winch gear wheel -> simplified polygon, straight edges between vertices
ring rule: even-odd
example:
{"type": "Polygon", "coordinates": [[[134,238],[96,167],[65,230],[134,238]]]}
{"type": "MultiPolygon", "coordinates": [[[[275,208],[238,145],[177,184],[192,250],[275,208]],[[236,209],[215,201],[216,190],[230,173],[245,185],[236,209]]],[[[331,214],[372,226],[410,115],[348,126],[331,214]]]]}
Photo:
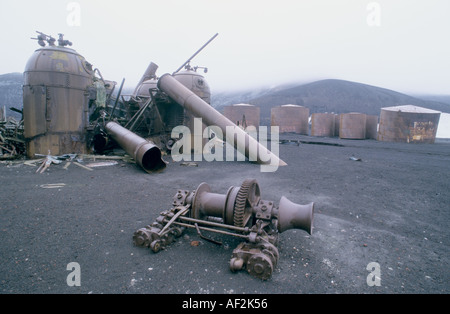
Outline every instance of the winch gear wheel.
{"type": "Polygon", "coordinates": [[[255,179],[246,179],[242,184],[237,194],[234,207],[233,220],[234,225],[238,227],[244,227],[252,213],[252,207],[258,203],[260,199],[260,191],[258,183],[255,179]]]}

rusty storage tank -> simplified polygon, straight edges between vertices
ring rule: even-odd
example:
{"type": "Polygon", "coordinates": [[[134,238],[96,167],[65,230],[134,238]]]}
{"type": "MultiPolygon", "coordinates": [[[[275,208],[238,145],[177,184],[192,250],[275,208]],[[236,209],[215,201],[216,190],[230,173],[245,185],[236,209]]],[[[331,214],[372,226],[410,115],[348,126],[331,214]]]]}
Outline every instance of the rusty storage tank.
{"type": "Polygon", "coordinates": [[[279,126],[279,133],[286,133],[291,132],[306,135],[308,135],[308,130],[309,108],[304,107],[298,105],[289,104],[271,108],[271,126],[279,126]]]}
{"type": "Polygon", "coordinates": [[[335,114],[331,113],[313,113],[311,116],[311,136],[329,137],[333,137],[335,134],[335,114]]]}
{"type": "Polygon", "coordinates": [[[239,126],[243,126],[244,128],[249,126],[253,126],[258,128],[260,124],[260,108],[254,105],[241,103],[242,104],[236,104],[224,107],[224,116],[231,120],[234,123],[239,126]]]}
{"type": "Polygon", "coordinates": [[[377,139],[378,125],[378,116],[372,115],[366,115],[366,139],[377,139]]]}
{"type": "Polygon", "coordinates": [[[39,43],[42,47],[36,50],[27,62],[24,72],[23,96],[24,135],[26,140],[27,156],[32,159],[37,154],[45,154],[60,155],[68,153],[84,153],[88,151],[86,136],[86,128],[89,122],[88,112],[89,98],[88,87],[93,84],[94,72],[90,63],[73,49],[65,47],[72,44],[62,39],[60,34],[59,46],[54,45],[54,39],[50,37],[48,47],[41,37],[39,43]]]}
{"type": "Polygon", "coordinates": [[[406,105],[402,106],[398,106],[382,108],[380,115],[380,120],[378,136],[378,140],[382,141],[414,143],[434,143],[439,122],[441,112],[421,107],[410,105],[406,105]]]}
{"type": "Polygon", "coordinates": [[[340,115],[340,120],[339,137],[342,139],[366,139],[366,114],[358,113],[345,113],[340,115]]]}

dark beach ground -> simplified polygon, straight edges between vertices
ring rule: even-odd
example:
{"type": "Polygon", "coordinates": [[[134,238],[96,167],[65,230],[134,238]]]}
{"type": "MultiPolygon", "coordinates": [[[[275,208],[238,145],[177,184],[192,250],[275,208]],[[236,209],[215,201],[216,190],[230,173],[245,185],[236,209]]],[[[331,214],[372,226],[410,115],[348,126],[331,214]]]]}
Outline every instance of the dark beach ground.
{"type": "Polygon", "coordinates": [[[450,143],[441,141],[431,144],[384,143],[372,140],[362,141],[283,135],[282,139],[302,140],[301,144],[292,143],[280,145],[280,157],[289,164],[273,173],[261,173],[259,165],[247,162],[197,162],[197,166],[183,166],[165,157],[169,164],[162,173],[147,174],[135,164],[119,160],[117,165],[94,168],[92,172],[72,164],[64,170],[64,164],[54,165],[41,174],[21,161],[0,163],[0,294],[89,293],[208,294],[248,294],[349,293],[353,294],[376,293],[431,293],[446,294],[450,292],[449,268],[450,174],[450,143]],[[288,230],[280,235],[279,252],[281,256],[270,280],[264,281],[254,278],[244,271],[233,273],[228,269],[232,250],[240,243],[238,239],[225,236],[211,235],[223,241],[221,247],[201,239],[191,229],[169,247],[156,254],[147,249],[133,246],[132,237],[134,231],[154,221],[161,211],[170,208],[173,196],[178,189],[194,190],[201,182],[207,182],[215,193],[225,193],[230,186],[238,186],[247,178],[255,178],[259,182],[262,199],[278,202],[283,195],[295,203],[304,204],[315,202],[314,232],[311,236],[301,230],[288,230]],[[72,287],[65,281],[71,272],[66,266],[73,261],[80,265],[81,285],[72,287]],[[379,263],[379,285],[371,286],[366,282],[370,272],[367,267],[372,262],[379,263]],[[62,182],[60,188],[45,188],[62,182]],[[362,161],[351,160],[352,155],[362,161]]]}

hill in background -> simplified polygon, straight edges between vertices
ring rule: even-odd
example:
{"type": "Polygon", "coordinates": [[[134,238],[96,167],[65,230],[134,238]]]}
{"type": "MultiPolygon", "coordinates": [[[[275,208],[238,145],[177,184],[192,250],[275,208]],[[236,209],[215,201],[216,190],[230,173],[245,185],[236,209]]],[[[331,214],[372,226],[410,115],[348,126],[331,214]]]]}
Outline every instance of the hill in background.
{"type": "MultiPolygon", "coordinates": [[[[436,110],[450,114],[450,95],[437,95],[411,96],[387,89],[349,81],[332,79],[327,79],[305,84],[295,84],[285,85],[274,88],[263,88],[246,91],[233,91],[218,93],[212,93],[212,105],[223,113],[223,106],[241,103],[247,103],[259,106],[261,114],[261,124],[270,125],[271,108],[277,106],[288,104],[294,104],[304,106],[310,109],[310,113],[323,112],[332,112],[336,113],[357,112],[379,116],[381,108],[409,104],[436,110]]],[[[21,119],[20,114],[10,110],[11,106],[22,110],[22,95],[23,73],[18,73],[0,74],[0,107],[6,106],[6,115],[21,119]]]]}
{"type": "MultiPolygon", "coordinates": [[[[436,96],[428,96],[428,99],[434,100],[426,100],[397,92],[387,89],[349,81],[332,79],[328,79],[278,90],[264,92],[256,97],[249,97],[244,92],[244,98],[246,103],[252,104],[260,107],[261,117],[261,124],[266,125],[270,124],[271,108],[277,106],[288,104],[300,105],[310,109],[310,113],[325,112],[343,113],[356,112],[379,116],[381,108],[408,104],[450,113],[450,104],[435,100],[449,99],[444,96],[440,97],[436,96]]],[[[221,111],[222,107],[233,103],[224,104],[225,95],[221,95],[222,104],[213,103],[217,109],[221,111]]],[[[230,98],[236,99],[238,95],[230,95],[230,98]]]]}

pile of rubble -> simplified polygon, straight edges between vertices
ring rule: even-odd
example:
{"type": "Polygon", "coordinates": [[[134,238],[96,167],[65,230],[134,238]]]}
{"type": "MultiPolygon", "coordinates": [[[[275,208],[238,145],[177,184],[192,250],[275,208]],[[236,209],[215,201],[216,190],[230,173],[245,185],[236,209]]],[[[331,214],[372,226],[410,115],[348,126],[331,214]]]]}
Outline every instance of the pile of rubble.
{"type": "Polygon", "coordinates": [[[0,119],[0,160],[9,160],[18,158],[24,155],[26,150],[25,142],[24,138],[24,134],[23,120],[18,121],[13,117],[7,117],[9,118],[0,119]]]}

